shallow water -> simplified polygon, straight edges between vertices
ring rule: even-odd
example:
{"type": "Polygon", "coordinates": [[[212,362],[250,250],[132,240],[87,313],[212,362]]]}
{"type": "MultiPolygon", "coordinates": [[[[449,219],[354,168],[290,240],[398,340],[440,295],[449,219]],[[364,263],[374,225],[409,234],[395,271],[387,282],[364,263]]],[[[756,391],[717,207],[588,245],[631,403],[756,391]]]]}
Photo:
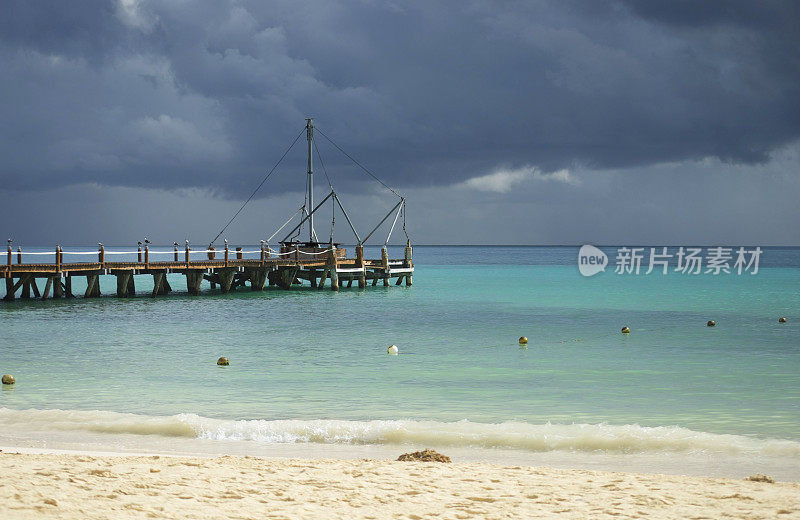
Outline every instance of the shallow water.
{"type": "MultiPolygon", "coordinates": [[[[0,303],[0,371],[16,375],[18,384],[0,391],[0,429],[7,431],[81,431],[112,434],[165,435],[243,443],[277,444],[304,443],[378,445],[410,444],[521,450],[525,452],[698,453],[743,454],[800,460],[800,249],[764,249],[758,275],[615,275],[612,269],[588,279],[577,271],[577,248],[415,247],[415,286],[318,291],[308,288],[187,297],[181,276],[170,275],[175,294],[155,300],[145,296],[153,282],[137,277],[138,298],[0,303]],[[219,368],[214,361],[225,354],[232,366],[219,368]],[[400,356],[385,355],[389,344],[397,344],[400,356]],[[527,350],[517,346],[521,334],[530,338],[527,350]],[[624,324],[632,327],[630,336],[618,332],[624,324]]],[[[101,290],[112,295],[115,280],[107,276],[101,290]]]]}

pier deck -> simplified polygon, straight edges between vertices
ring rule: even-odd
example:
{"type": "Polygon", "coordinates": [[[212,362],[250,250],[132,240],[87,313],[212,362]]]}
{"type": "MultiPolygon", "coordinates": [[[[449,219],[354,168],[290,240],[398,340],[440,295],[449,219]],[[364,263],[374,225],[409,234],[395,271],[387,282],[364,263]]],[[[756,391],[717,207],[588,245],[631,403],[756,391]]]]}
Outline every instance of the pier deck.
{"type": "Polygon", "coordinates": [[[144,250],[113,254],[136,255],[136,261],[106,261],[104,249],[98,250],[97,262],[63,262],[64,254],[74,254],[57,249],[50,255],[54,263],[24,263],[26,256],[44,254],[8,250],[5,265],[0,264],[0,278],[5,280],[5,300],[40,298],[73,298],[72,277],[86,277],[86,289],[83,297],[101,297],[99,280],[101,276],[113,276],[117,277],[116,292],[117,297],[129,297],[135,294],[135,276],[153,276],[152,296],[165,295],[173,291],[166,276],[172,273],[185,275],[188,294],[195,295],[201,294],[203,280],[209,282],[211,288],[227,292],[244,287],[257,292],[271,286],[287,289],[307,281],[313,287],[323,289],[328,279],[330,289],[336,291],[345,283],[350,287],[356,282],[360,288],[380,283],[388,287],[393,278],[396,285],[412,285],[413,268],[411,247],[407,245],[403,259],[390,259],[384,246],[380,260],[363,259],[363,247],[357,245],[355,258],[347,259],[345,250],[332,247],[309,250],[298,246],[293,249],[282,248],[281,253],[263,248],[259,251],[223,250],[152,252],[146,246],[144,250]],[[157,254],[170,256],[168,261],[151,261],[150,257],[157,254]],[[46,279],[45,286],[41,291],[36,279],[46,279]],[[243,258],[246,253],[259,254],[259,258],[243,258]],[[208,258],[190,259],[201,254],[208,258]]]}

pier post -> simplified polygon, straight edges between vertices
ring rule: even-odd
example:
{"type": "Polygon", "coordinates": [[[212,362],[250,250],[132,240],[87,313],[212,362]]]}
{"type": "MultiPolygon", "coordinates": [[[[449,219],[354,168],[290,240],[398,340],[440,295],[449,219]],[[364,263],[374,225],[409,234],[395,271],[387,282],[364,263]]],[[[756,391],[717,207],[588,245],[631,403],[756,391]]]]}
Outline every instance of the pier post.
{"type": "Polygon", "coordinates": [[[48,298],[53,282],[54,277],[52,276],[47,277],[47,278],[45,287],[42,293],[41,300],[45,300],[48,298]]]}
{"type": "Polygon", "coordinates": [[[15,298],[14,282],[13,279],[9,271],[8,276],[5,280],[6,290],[6,294],[3,300],[9,301],[13,301],[15,298]]]}
{"type": "Polygon", "coordinates": [[[135,296],[135,288],[134,277],[135,271],[131,271],[130,275],[127,282],[126,292],[128,297],[132,297],[135,296]]]}
{"type": "Polygon", "coordinates": [[[207,254],[209,260],[214,260],[215,258],[215,249],[213,245],[209,245],[208,250],[209,250],[207,254]]]}
{"type": "Polygon", "coordinates": [[[138,263],[142,263],[142,251],[141,242],[138,242],[137,251],[137,261],[138,263]]]}
{"type": "Polygon", "coordinates": [[[60,246],[56,246],[55,253],[56,272],[59,272],[61,268],[60,246]]]}
{"type": "Polygon", "coordinates": [[[100,265],[100,269],[105,269],[105,252],[103,244],[99,244],[99,249],[98,258],[100,265]]]}
{"type": "Polygon", "coordinates": [[[13,278],[11,271],[12,259],[12,240],[10,237],[7,241],[7,267],[5,283],[6,283],[6,294],[3,300],[9,301],[13,301],[15,296],[13,289],[14,285],[13,278]]]}
{"type": "MultiPolygon", "coordinates": [[[[220,289],[222,293],[226,293],[230,292],[235,276],[235,268],[222,268],[224,269],[219,269],[217,274],[219,279],[220,289]]],[[[227,255],[227,249],[226,251],[226,257],[227,255]]]]}
{"type": "Polygon", "coordinates": [[[87,288],[85,294],[85,298],[96,297],[100,297],[101,295],[99,285],[99,276],[96,272],[95,274],[87,274],[87,288]]]}
{"type": "Polygon", "coordinates": [[[31,282],[30,284],[31,275],[27,274],[23,274],[25,275],[21,275],[20,281],[16,284],[21,286],[21,290],[20,299],[30,299],[30,294],[31,282]]]}
{"type": "Polygon", "coordinates": [[[187,289],[190,295],[199,295],[201,291],[201,286],[204,274],[202,270],[186,270],[187,284],[187,289]]]}
{"type": "Polygon", "coordinates": [[[21,248],[22,247],[18,246],[17,251],[17,264],[22,264],[22,253],[21,248]]]}
{"type": "Polygon", "coordinates": [[[236,248],[236,258],[239,260],[243,259],[243,250],[241,246],[237,247],[236,248]]]}
{"type": "MultiPolygon", "coordinates": [[[[404,267],[409,268],[413,267],[412,258],[412,248],[410,244],[410,240],[408,240],[405,249],[405,255],[404,267]]],[[[412,286],[412,274],[407,274],[405,278],[406,286],[412,286]]]]}
{"type": "Polygon", "coordinates": [[[62,277],[59,275],[53,278],[53,298],[62,298],[64,295],[64,286],[62,281],[62,277]]]}
{"type": "Polygon", "coordinates": [[[178,243],[176,242],[173,243],[174,249],[174,262],[176,262],[176,264],[179,260],[178,249],[178,243]]]}
{"type": "Polygon", "coordinates": [[[266,280],[266,269],[260,268],[251,268],[250,271],[250,275],[251,291],[259,291],[263,290],[266,280]]]}
{"type": "Polygon", "coordinates": [[[262,268],[265,265],[266,257],[265,241],[262,240],[260,245],[261,245],[260,259],[262,268]]]}
{"type": "Polygon", "coordinates": [[[229,259],[229,247],[227,239],[225,239],[224,244],[225,244],[224,263],[224,264],[226,268],[228,267],[229,259]]]}
{"type": "MultiPolygon", "coordinates": [[[[189,242],[190,241],[186,240],[185,245],[185,261],[186,267],[188,270],[189,266],[190,250],[189,246],[189,242]]],[[[188,279],[187,277],[187,281],[188,283],[188,279]]]]}
{"type": "Polygon", "coordinates": [[[166,275],[166,271],[157,271],[152,273],[154,286],[152,293],[152,298],[158,295],[163,294],[162,289],[163,283],[165,279],[166,275]]]}
{"type": "Polygon", "coordinates": [[[390,271],[387,246],[383,245],[381,252],[381,257],[383,269],[383,286],[389,286],[389,279],[390,271]]]}
{"type": "Polygon", "coordinates": [[[149,270],[149,244],[145,244],[144,254],[145,268],[149,270]]]}
{"type": "Polygon", "coordinates": [[[116,272],[117,284],[117,292],[116,290],[117,297],[121,298],[129,296],[130,281],[132,277],[132,273],[128,271],[116,272]]]}
{"type": "Polygon", "coordinates": [[[336,254],[336,246],[331,243],[331,249],[329,259],[329,265],[331,281],[331,291],[339,291],[339,281],[337,269],[338,261],[336,254]]]}
{"type": "Polygon", "coordinates": [[[64,289],[66,299],[67,298],[74,298],[74,294],[72,292],[72,276],[68,274],[67,274],[65,278],[64,289]]]}
{"type": "Polygon", "coordinates": [[[366,279],[364,269],[364,259],[363,246],[360,244],[356,246],[355,257],[355,266],[362,269],[362,271],[358,276],[358,287],[362,289],[366,287],[366,279]]]}

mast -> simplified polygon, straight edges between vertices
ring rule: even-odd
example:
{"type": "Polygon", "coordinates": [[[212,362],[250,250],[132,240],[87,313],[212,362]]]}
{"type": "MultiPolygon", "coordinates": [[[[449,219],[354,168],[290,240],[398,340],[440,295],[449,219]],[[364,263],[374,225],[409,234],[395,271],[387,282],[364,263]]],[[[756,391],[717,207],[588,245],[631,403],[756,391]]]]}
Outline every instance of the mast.
{"type": "MultiPolygon", "coordinates": [[[[308,197],[309,201],[308,212],[311,213],[312,208],[314,208],[313,189],[313,164],[312,160],[313,154],[313,118],[306,118],[307,123],[306,127],[307,131],[308,149],[308,197]]],[[[314,242],[314,238],[315,236],[313,214],[310,214],[309,218],[309,242],[314,242]]]]}

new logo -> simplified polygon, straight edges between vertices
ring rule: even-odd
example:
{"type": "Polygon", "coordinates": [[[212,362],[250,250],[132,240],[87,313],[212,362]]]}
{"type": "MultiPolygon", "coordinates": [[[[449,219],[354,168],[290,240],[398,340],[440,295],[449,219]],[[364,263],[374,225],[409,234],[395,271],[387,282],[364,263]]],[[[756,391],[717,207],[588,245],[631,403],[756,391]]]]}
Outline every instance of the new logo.
{"type": "Polygon", "coordinates": [[[592,276],[602,271],[604,271],[608,263],[608,257],[603,251],[592,245],[584,245],[579,249],[578,260],[578,264],[579,270],[582,275],[587,277],[592,276]]]}

